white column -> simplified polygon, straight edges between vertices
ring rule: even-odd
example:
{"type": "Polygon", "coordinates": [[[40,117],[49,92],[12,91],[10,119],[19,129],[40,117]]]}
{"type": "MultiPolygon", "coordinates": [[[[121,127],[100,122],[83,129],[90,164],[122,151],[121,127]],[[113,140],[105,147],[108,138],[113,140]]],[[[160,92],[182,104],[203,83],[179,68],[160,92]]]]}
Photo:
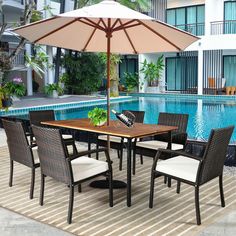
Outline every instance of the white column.
{"type": "Polygon", "coordinates": [[[47,75],[47,83],[50,84],[54,83],[54,75],[53,70],[51,65],[53,65],[53,47],[49,46],[47,46],[46,49],[48,57],[47,75]]]}
{"type": "Polygon", "coordinates": [[[140,72],[141,67],[142,69],[142,64],[140,64],[144,61],[145,57],[144,54],[139,54],[138,61],[139,59],[139,70],[138,68],[139,72],[139,92],[140,92],[144,93],[146,89],[146,83],[144,79],[144,74],[140,72]]]}
{"type": "MultiPolygon", "coordinates": [[[[33,90],[32,75],[32,69],[33,68],[29,67],[27,69],[27,96],[32,96],[33,94],[33,90]]],[[[31,57],[31,45],[29,44],[25,44],[25,49],[28,56],[31,57]]]]}
{"type": "Polygon", "coordinates": [[[197,90],[198,94],[198,95],[202,95],[203,93],[203,50],[201,49],[199,49],[198,54],[198,92],[197,90]]]}
{"type": "MultiPolygon", "coordinates": [[[[224,0],[205,0],[205,35],[207,36],[211,34],[211,22],[218,21],[223,21],[224,19],[224,0]]],[[[223,24],[222,24],[221,28],[216,29],[219,30],[221,29],[222,30],[221,34],[223,31],[223,24]]]]}
{"type": "MultiPolygon", "coordinates": [[[[44,84],[47,85],[45,84],[50,84],[54,83],[53,69],[51,68],[53,67],[49,66],[53,64],[53,47],[49,46],[46,46],[46,50],[48,57],[48,64],[45,75],[45,79],[44,84]]],[[[45,0],[45,6],[49,6],[51,5],[51,1],[49,0],[45,0]]],[[[47,18],[51,17],[51,16],[48,11],[45,11],[45,18],[47,18]]]]}
{"type": "Polygon", "coordinates": [[[65,0],[65,5],[64,12],[67,12],[73,10],[73,5],[72,5],[70,0],[65,0]]]}

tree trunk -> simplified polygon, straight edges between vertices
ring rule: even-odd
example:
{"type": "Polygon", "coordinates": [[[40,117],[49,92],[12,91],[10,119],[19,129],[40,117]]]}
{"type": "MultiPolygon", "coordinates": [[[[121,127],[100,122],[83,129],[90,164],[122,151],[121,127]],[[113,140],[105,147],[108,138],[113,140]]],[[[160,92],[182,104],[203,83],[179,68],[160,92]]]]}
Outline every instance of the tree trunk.
{"type": "Polygon", "coordinates": [[[118,65],[114,63],[111,63],[111,71],[113,71],[112,75],[111,73],[110,84],[110,93],[111,97],[117,97],[119,96],[119,92],[118,87],[119,83],[118,70],[118,65]]]}

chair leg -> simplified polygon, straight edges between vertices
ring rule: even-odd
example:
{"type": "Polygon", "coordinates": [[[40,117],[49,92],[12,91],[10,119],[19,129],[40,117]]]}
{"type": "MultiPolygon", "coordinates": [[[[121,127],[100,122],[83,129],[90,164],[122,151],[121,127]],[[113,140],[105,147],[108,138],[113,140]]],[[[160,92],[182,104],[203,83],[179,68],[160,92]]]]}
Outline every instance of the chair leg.
{"type": "Polygon", "coordinates": [[[113,207],[113,180],[112,173],[111,171],[108,175],[109,187],[109,206],[112,207],[113,207]]]}
{"type": "Polygon", "coordinates": [[[119,167],[120,172],[122,170],[123,160],[123,148],[122,146],[120,150],[117,150],[118,154],[120,151],[120,155],[117,156],[120,158],[119,167]]]}
{"type": "Polygon", "coordinates": [[[32,168],[31,173],[31,180],[30,195],[30,199],[33,199],[34,190],[35,180],[35,168],[32,168]]]}
{"type": "Polygon", "coordinates": [[[197,225],[200,225],[201,223],[200,209],[199,204],[199,186],[195,186],[195,203],[196,213],[197,225]]]}
{"type": "Polygon", "coordinates": [[[13,160],[10,160],[10,172],[9,183],[9,187],[12,187],[13,177],[13,172],[14,164],[13,160]]]}
{"type": "Polygon", "coordinates": [[[167,182],[167,178],[168,177],[164,176],[164,184],[168,183],[167,182]]]}
{"type": "Polygon", "coordinates": [[[141,153],[140,158],[140,162],[143,166],[143,155],[141,153]]]}
{"type": "Polygon", "coordinates": [[[68,224],[71,224],[72,220],[73,207],[74,199],[74,186],[70,185],[70,192],[69,201],[68,216],[67,220],[68,224]]]}
{"type": "MultiPolygon", "coordinates": [[[[99,152],[96,152],[96,160],[98,160],[99,159],[99,152]]],[[[98,149],[99,147],[98,143],[96,144],[96,149],[98,149]]],[[[97,141],[98,142],[98,141],[97,141]]]]}
{"type": "Polygon", "coordinates": [[[81,193],[82,191],[82,185],[80,183],[78,186],[78,192],[81,193]]]}
{"type": "Polygon", "coordinates": [[[221,204],[222,207],[225,207],[224,193],[223,188],[223,177],[221,174],[219,177],[219,186],[220,190],[221,204]]]}
{"type": "Polygon", "coordinates": [[[45,181],[45,175],[41,174],[41,180],[40,195],[40,205],[43,206],[44,199],[44,195],[45,181]]]}
{"type": "Polygon", "coordinates": [[[151,177],[150,189],[149,204],[149,208],[153,208],[153,204],[154,192],[155,176],[154,172],[152,172],[151,177]]]}
{"type": "Polygon", "coordinates": [[[179,194],[180,192],[181,182],[179,181],[177,181],[177,186],[176,193],[179,194]]]}
{"type": "Polygon", "coordinates": [[[132,170],[134,176],[136,172],[136,153],[134,149],[133,151],[133,161],[132,170]]]}

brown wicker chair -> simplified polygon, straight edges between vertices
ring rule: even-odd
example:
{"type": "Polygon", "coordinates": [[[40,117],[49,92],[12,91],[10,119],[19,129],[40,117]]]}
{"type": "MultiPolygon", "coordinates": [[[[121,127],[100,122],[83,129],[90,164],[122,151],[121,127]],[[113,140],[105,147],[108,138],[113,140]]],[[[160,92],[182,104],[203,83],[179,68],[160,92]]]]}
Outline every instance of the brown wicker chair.
{"type": "MultiPolygon", "coordinates": [[[[122,170],[123,154],[123,147],[124,149],[126,142],[127,144],[127,140],[123,138],[112,136],[110,136],[110,147],[117,150],[118,158],[120,159],[119,166],[119,170],[122,170]]],[[[143,123],[145,112],[143,111],[136,111],[130,110],[128,111],[131,112],[135,115],[135,122],[138,123],[143,123]]],[[[107,135],[99,135],[97,139],[97,149],[99,146],[106,147],[107,147],[107,135]]],[[[128,110],[124,110],[121,112],[125,114],[128,110]]],[[[97,154],[97,158],[98,160],[98,156],[97,154]]],[[[142,164],[142,159],[141,162],[142,164]]]]}
{"type": "Polygon", "coordinates": [[[226,157],[227,149],[234,127],[235,126],[230,126],[230,127],[212,130],[203,156],[202,158],[191,155],[185,152],[169,150],[159,149],[153,163],[151,174],[150,199],[149,203],[149,207],[152,208],[153,207],[154,185],[155,178],[165,175],[163,176],[169,177],[181,182],[194,186],[195,190],[195,203],[197,224],[200,225],[201,221],[199,203],[199,187],[205,183],[219,176],[219,184],[221,200],[221,206],[224,207],[225,205],[223,190],[223,181],[222,183],[223,168],[226,157]],[[167,153],[175,155],[175,157],[165,160],[158,162],[159,159],[161,159],[162,155],[167,153]]]}
{"type": "MultiPolygon", "coordinates": [[[[50,121],[55,120],[55,115],[54,110],[38,110],[34,111],[29,111],[29,116],[30,124],[32,125],[41,126],[41,122],[46,121],[50,121]]],[[[69,143],[69,141],[73,142],[73,135],[71,134],[64,134],[63,132],[63,139],[67,140],[69,143]]],[[[32,136],[33,138],[33,135],[32,136]]]]}
{"type": "Polygon", "coordinates": [[[75,155],[69,155],[64,141],[62,138],[62,134],[59,129],[55,129],[43,127],[35,126],[33,125],[32,127],[36,140],[38,147],[38,153],[41,165],[41,180],[40,201],[40,205],[43,205],[44,193],[45,177],[49,176],[69,186],[70,191],[69,202],[68,214],[67,221],[70,224],[72,220],[73,205],[74,199],[74,188],[77,184],[80,190],[81,184],[83,182],[100,175],[104,175],[109,181],[109,204],[112,208],[113,204],[113,197],[112,174],[112,168],[110,158],[106,148],[87,151],[79,152],[75,155]],[[106,158],[107,161],[101,161],[91,158],[87,157],[87,155],[101,151],[105,152],[106,158]]]}
{"type": "MultiPolygon", "coordinates": [[[[161,125],[177,126],[178,128],[176,131],[172,132],[172,140],[170,144],[170,139],[168,134],[162,134],[154,136],[151,140],[145,140],[145,139],[135,143],[134,147],[133,156],[133,174],[135,174],[136,156],[136,154],[140,154],[142,159],[143,154],[145,156],[153,157],[154,158],[158,149],[160,148],[165,149],[165,148],[175,150],[184,150],[186,145],[187,139],[187,135],[186,131],[188,122],[188,114],[163,113],[161,112],[159,115],[158,120],[158,124],[161,125]]],[[[167,159],[168,155],[161,157],[167,159]]]]}
{"type": "MultiPolygon", "coordinates": [[[[46,121],[51,121],[55,120],[55,115],[54,110],[37,110],[35,111],[29,111],[30,126],[31,125],[42,126],[41,122],[46,121]]],[[[73,152],[76,152],[76,148],[74,144],[74,135],[72,134],[67,134],[72,132],[70,131],[72,130],[66,130],[66,133],[63,129],[62,131],[62,136],[67,146],[72,146],[73,150],[73,152]]],[[[35,144],[35,140],[33,132],[32,133],[32,129],[30,133],[31,133],[30,138],[31,144],[35,144]]]]}
{"type": "Polygon", "coordinates": [[[22,164],[31,168],[31,180],[30,195],[30,199],[34,198],[33,197],[34,192],[35,176],[35,169],[39,167],[40,166],[37,154],[37,149],[32,150],[33,147],[36,147],[33,145],[29,145],[28,140],[25,133],[25,130],[22,123],[17,121],[13,121],[2,119],[3,126],[5,130],[7,138],[7,140],[10,156],[10,173],[9,186],[12,187],[13,177],[13,173],[14,161],[22,164]]]}

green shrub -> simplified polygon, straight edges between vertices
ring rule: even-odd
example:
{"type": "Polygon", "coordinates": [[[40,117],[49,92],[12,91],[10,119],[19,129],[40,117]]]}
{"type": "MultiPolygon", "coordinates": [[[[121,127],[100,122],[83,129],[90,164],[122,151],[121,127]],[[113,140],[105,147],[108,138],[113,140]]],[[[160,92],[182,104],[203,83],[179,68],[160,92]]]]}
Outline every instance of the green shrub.
{"type": "Polygon", "coordinates": [[[93,53],[77,53],[73,54],[66,54],[63,58],[62,63],[66,70],[66,78],[64,82],[67,89],[70,94],[88,94],[92,92],[98,91],[102,84],[102,80],[104,76],[105,65],[104,61],[100,58],[99,54],[93,53]]]}

